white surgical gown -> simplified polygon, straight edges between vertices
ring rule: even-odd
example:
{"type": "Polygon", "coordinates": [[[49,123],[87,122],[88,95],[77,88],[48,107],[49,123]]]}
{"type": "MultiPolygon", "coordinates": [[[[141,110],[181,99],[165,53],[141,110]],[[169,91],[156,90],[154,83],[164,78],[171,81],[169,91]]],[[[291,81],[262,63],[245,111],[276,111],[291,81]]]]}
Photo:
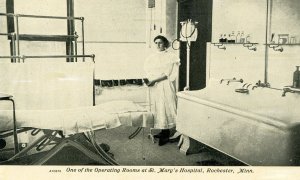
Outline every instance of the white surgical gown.
{"type": "Polygon", "coordinates": [[[154,54],[147,58],[144,64],[144,68],[146,75],[149,80],[153,80],[162,76],[165,75],[167,76],[167,79],[157,83],[153,86],[149,88],[150,92],[151,110],[154,114],[154,118],[155,120],[154,124],[154,128],[159,129],[169,129],[175,127],[176,115],[176,106],[177,100],[176,96],[175,81],[177,77],[178,73],[178,68],[180,61],[178,57],[173,54],[166,51],[161,51],[163,52],[158,52],[154,54]]]}

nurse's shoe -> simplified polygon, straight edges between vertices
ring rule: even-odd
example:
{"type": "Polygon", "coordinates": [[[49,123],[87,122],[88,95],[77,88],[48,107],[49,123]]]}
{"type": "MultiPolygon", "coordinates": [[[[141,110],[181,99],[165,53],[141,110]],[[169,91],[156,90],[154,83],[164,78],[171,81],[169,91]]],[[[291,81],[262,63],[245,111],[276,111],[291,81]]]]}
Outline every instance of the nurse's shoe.
{"type": "Polygon", "coordinates": [[[168,129],[163,129],[160,134],[159,141],[159,146],[161,146],[169,142],[170,130],[168,129]]]}
{"type": "Polygon", "coordinates": [[[169,137],[170,135],[170,130],[168,129],[162,129],[161,132],[155,135],[153,135],[154,138],[158,138],[158,139],[162,137],[169,137]]]}
{"type": "Polygon", "coordinates": [[[169,137],[162,137],[158,139],[160,140],[159,141],[158,145],[160,146],[164,145],[169,142],[169,137]]]}
{"type": "Polygon", "coordinates": [[[162,133],[161,132],[155,135],[153,135],[153,137],[159,139],[161,136],[162,138],[162,133]]]}

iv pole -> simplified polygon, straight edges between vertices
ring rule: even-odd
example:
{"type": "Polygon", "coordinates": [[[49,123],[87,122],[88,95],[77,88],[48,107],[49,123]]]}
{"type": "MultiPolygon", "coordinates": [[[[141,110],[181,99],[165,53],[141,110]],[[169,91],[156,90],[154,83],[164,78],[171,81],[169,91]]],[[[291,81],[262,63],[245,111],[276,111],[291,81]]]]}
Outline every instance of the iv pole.
{"type": "Polygon", "coordinates": [[[187,47],[187,57],[186,72],[186,87],[184,87],[184,91],[188,91],[190,87],[189,85],[190,79],[190,47],[189,45],[190,41],[188,40],[186,45],[187,47]]]}
{"type": "Polygon", "coordinates": [[[191,42],[192,42],[196,41],[198,32],[196,26],[199,23],[197,22],[193,22],[191,21],[193,20],[189,19],[186,21],[181,22],[182,27],[180,33],[180,41],[185,42],[186,42],[187,54],[186,75],[186,86],[184,87],[184,91],[188,91],[190,87],[190,83],[189,85],[190,79],[190,52],[191,42]]]}

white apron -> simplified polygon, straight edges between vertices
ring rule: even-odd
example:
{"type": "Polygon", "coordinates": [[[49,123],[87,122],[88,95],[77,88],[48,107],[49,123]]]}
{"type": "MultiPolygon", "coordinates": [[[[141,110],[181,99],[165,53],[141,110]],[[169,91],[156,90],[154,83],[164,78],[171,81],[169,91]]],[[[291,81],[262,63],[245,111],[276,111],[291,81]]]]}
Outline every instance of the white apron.
{"type": "Polygon", "coordinates": [[[154,124],[154,128],[159,129],[169,129],[175,127],[176,115],[176,106],[177,102],[175,85],[175,81],[177,77],[178,73],[178,67],[180,63],[180,59],[173,54],[166,51],[161,51],[163,52],[158,52],[154,54],[147,58],[144,65],[144,69],[146,73],[147,79],[152,80],[165,75],[168,77],[167,79],[157,83],[153,86],[149,88],[150,92],[151,104],[151,110],[154,114],[155,119],[154,124]]]}

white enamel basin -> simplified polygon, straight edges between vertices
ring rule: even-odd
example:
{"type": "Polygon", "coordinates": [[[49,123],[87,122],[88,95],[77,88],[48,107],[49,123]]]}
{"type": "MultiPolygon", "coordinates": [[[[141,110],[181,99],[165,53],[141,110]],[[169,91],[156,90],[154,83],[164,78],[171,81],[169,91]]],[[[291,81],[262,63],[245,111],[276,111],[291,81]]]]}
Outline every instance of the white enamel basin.
{"type": "Polygon", "coordinates": [[[203,90],[193,91],[188,91],[187,93],[200,99],[210,102],[222,105],[244,111],[267,117],[279,121],[287,126],[296,123],[300,123],[300,113],[299,108],[300,98],[300,94],[292,93],[286,93],[286,97],[282,97],[283,91],[268,88],[264,88],[258,87],[253,90],[249,88],[249,94],[235,92],[235,89],[242,88],[242,84],[240,83],[232,85],[228,85],[224,84],[216,84],[209,86],[203,90]]]}

